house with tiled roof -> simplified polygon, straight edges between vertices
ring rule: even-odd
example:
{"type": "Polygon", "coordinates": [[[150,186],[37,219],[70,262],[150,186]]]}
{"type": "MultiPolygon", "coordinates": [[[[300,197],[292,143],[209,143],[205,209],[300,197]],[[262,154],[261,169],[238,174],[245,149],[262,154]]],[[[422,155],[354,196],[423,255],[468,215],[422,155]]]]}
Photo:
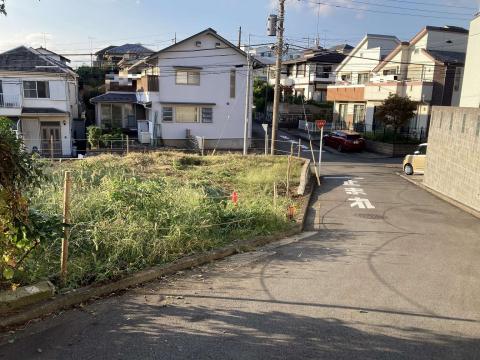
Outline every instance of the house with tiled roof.
{"type": "Polygon", "coordinates": [[[46,156],[67,157],[72,155],[73,138],[75,134],[74,121],[79,116],[78,85],[78,76],[67,64],[67,59],[44,48],[37,49],[21,46],[0,54],[0,116],[11,118],[13,126],[29,151],[36,152],[46,156]]]}
{"type": "Polygon", "coordinates": [[[122,61],[133,61],[149,56],[155,52],[140,44],[127,44],[129,43],[119,46],[109,46],[95,53],[96,59],[94,65],[98,67],[108,68],[109,67],[115,67],[122,61]]]}

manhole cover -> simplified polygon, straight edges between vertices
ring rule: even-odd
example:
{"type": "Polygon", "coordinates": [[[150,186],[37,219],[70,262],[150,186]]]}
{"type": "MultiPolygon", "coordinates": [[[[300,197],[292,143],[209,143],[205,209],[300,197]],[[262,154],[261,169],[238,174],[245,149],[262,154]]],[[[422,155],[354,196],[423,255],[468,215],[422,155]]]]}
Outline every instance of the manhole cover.
{"type": "Polygon", "coordinates": [[[361,218],[372,220],[383,220],[384,218],[383,216],[374,214],[357,214],[355,215],[361,218]]]}
{"type": "Polygon", "coordinates": [[[425,214],[430,215],[441,215],[441,213],[437,211],[428,209],[416,208],[411,209],[416,212],[425,214]]]}

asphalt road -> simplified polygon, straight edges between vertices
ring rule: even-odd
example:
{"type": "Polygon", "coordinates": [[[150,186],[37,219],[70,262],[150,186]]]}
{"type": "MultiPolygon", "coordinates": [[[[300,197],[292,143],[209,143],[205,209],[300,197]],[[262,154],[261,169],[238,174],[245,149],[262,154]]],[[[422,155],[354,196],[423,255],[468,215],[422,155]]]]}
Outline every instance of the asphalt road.
{"type": "Polygon", "coordinates": [[[395,168],[376,159],[357,159],[356,155],[326,153],[322,184],[314,195],[307,221],[307,231],[300,237],[287,239],[252,253],[243,254],[128,291],[28,325],[20,330],[0,336],[0,359],[404,359],[480,359],[480,221],[397,176],[395,168]]]}

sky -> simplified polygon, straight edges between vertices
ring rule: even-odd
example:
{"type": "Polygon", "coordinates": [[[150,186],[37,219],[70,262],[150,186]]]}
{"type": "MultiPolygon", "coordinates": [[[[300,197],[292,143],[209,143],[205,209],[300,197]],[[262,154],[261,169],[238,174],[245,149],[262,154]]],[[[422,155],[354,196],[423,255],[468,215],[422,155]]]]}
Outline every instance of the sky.
{"type": "MultiPolygon", "coordinates": [[[[121,45],[125,43],[141,43],[155,51],[170,45],[175,37],[179,40],[211,27],[224,37],[233,42],[237,42],[239,25],[243,30],[243,42],[248,42],[249,35],[252,44],[272,43],[275,39],[266,35],[266,20],[269,14],[276,13],[279,0],[5,0],[7,17],[0,15],[0,51],[5,51],[20,45],[42,46],[68,56],[72,61],[72,66],[76,67],[89,60],[88,56],[75,54],[87,54],[109,45],[121,45]]],[[[480,0],[324,0],[320,6],[317,0],[287,0],[286,17],[286,32],[287,42],[305,47],[313,44],[313,40],[318,37],[322,46],[329,46],[346,42],[354,46],[367,33],[394,35],[401,40],[408,40],[427,25],[454,25],[468,28],[470,20],[479,7],[480,0]]]]}

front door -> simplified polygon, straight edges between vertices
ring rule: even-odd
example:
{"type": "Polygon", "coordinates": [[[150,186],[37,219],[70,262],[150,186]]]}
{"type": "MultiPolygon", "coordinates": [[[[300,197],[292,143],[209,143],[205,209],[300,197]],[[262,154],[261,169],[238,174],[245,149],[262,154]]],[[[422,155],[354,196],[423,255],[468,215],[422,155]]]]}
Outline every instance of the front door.
{"type": "Polygon", "coordinates": [[[51,157],[53,154],[53,157],[62,157],[61,135],[61,131],[60,122],[41,122],[40,131],[41,129],[41,147],[40,151],[42,156],[51,157]]]}

